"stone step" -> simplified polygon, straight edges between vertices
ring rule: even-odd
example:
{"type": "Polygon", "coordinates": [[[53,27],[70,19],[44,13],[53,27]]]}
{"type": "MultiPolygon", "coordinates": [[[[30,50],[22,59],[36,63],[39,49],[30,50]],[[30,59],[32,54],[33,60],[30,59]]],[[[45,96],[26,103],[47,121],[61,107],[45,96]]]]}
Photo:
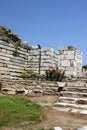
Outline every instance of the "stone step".
{"type": "Polygon", "coordinates": [[[59,107],[60,108],[64,107],[64,109],[68,107],[72,108],[73,110],[73,108],[80,109],[87,110],[87,105],[78,104],[74,104],[61,102],[58,102],[54,104],[54,107],[59,107]]]}
{"type": "Polygon", "coordinates": [[[74,113],[86,114],[87,116],[87,110],[86,109],[82,109],[78,108],[80,109],[76,108],[68,107],[69,106],[65,107],[64,106],[58,107],[59,106],[55,107],[57,106],[53,106],[53,110],[54,109],[61,111],[69,112],[74,113]]]}
{"type": "Polygon", "coordinates": [[[85,97],[83,98],[87,97],[87,93],[77,92],[66,91],[62,91],[58,94],[60,94],[60,96],[67,97],[75,97],[76,99],[76,97],[80,98],[85,97]]]}
{"type": "Polygon", "coordinates": [[[87,86],[86,81],[80,81],[82,80],[78,81],[75,81],[69,82],[68,81],[66,85],[70,87],[83,87],[87,86]]]}
{"type": "Polygon", "coordinates": [[[58,101],[59,99],[59,102],[69,103],[76,104],[74,103],[79,104],[87,104],[87,98],[78,98],[66,97],[59,97],[58,101]]]}
{"type": "Polygon", "coordinates": [[[61,90],[64,91],[69,91],[82,92],[87,92],[87,87],[65,87],[61,90]]]}

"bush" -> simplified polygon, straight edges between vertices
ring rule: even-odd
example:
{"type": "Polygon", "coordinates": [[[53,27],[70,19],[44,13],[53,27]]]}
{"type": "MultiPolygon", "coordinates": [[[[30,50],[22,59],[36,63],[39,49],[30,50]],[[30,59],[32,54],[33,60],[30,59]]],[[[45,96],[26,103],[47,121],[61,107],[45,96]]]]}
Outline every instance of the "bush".
{"type": "Polygon", "coordinates": [[[62,81],[63,77],[64,79],[65,70],[61,69],[53,68],[54,67],[50,67],[48,68],[50,69],[46,70],[46,80],[55,81],[62,81]]]}
{"type": "Polygon", "coordinates": [[[19,77],[24,79],[29,78],[35,79],[37,74],[36,72],[35,72],[31,69],[25,69],[20,75],[19,77]]]}

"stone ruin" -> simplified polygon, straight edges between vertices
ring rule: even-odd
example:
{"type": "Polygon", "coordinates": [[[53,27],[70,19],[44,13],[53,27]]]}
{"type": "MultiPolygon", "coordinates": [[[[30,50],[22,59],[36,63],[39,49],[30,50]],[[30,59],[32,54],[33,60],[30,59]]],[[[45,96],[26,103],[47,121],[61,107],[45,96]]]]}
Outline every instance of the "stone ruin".
{"type": "Polygon", "coordinates": [[[80,77],[82,74],[82,52],[76,49],[75,47],[71,46],[66,46],[64,47],[60,47],[58,51],[58,67],[64,67],[65,68],[65,72],[67,76],[73,76],[80,77]]]}
{"type": "Polygon", "coordinates": [[[78,112],[83,113],[87,113],[87,88],[87,84],[86,80],[82,79],[81,78],[78,82],[78,78],[76,79],[76,76],[77,77],[81,77],[83,76],[82,69],[82,52],[78,50],[74,47],[72,46],[68,46],[60,47],[58,51],[54,51],[53,49],[47,48],[42,48],[39,46],[29,47],[28,48],[27,44],[25,49],[23,46],[17,48],[17,56],[12,53],[16,51],[16,49],[13,44],[2,40],[0,40],[0,81],[2,84],[0,85],[0,89],[1,93],[5,94],[9,94],[13,95],[16,94],[16,95],[20,94],[28,96],[43,95],[58,95],[58,103],[57,101],[54,105],[54,107],[60,108],[60,107],[64,110],[66,110],[71,111],[71,107],[73,107],[76,109],[72,109],[72,113],[74,111],[79,111],[77,110],[79,107],[80,111],[78,112]],[[19,78],[20,73],[24,71],[24,69],[29,68],[40,74],[44,74],[46,69],[50,68],[49,67],[49,66],[56,67],[60,69],[65,69],[65,75],[68,77],[75,77],[73,79],[76,81],[58,82],[42,81],[24,80],[19,78]],[[80,110],[82,109],[86,110],[84,111],[80,110]],[[63,108],[65,107],[66,109],[63,108]]]}
{"type": "MultiPolygon", "coordinates": [[[[39,45],[30,47],[25,43],[22,43],[22,46],[17,48],[17,51],[16,49],[12,43],[5,40],[2,40],[2,38],[0,38],[0,95],[6,94],[13,95],[35,96],[39,96],[48,95],[52,96],[53,95],[57,95],[58,97],[57,101],[53,104],[52,105],[53,108],[64,111],[81,113],[82,114],[87,114],[87,80],[85,79],[79,78],[84,76],[82,70],[82,52],[78,50],[75,47],[71,46],[65,46],[59,47],[59,51],[54,51],[54,49],[48,48],[41,48],[39,45]],[[46,69],[49,69],[49,67],[53,67],[66,70],[65,71],[65,76],[69,78],[70,77],[76,77],[64,82],[46,81],[37,80],[33,80],[25,79],[27,80],[21,79],[19,77],[20,73],[24,71],[26,68],[30,68],[36,72],[40,74],[44,74],[46,69]],[[13,55],[14,52],[18,53],[16,54],[18,55],[13,55]]],[[[57,128],[55,126],[55,129],[62,129],[58,127],[57,128]]],[[[45,103],[45,105],[49,105],[46,102],[45,103]]],[[[85,128],[87,129],[85,126],[83,129],[85,128]]],[[[78,130],[80,130],[79,127],[78,130]]]]}
{"type": "Polygon", "coordinates": [[[76,77],[81,77],[82,75],[82,52],[78,50],[74,47],[72,46],[68,46],[60,47],[58,51],[54,51],[53,49],[47,48],[40,48],[37,46],[31,47],[30,50],[27,51],[27,49],[20,47],[17,50],[18,55],[16,56],[13,55],[14,50],[15,52],[15,47],[10,43],[8,43],[5,41],[0,40],[0,77],[3,78],[17,79],[19,78],[19,74],[26,68],[33,68],[31,69],[38,73],[43,74],[45,73],[45,70],[49,68],[49,66],[65,69],[65,75],[69,77],[69,76],[76,77]]]}

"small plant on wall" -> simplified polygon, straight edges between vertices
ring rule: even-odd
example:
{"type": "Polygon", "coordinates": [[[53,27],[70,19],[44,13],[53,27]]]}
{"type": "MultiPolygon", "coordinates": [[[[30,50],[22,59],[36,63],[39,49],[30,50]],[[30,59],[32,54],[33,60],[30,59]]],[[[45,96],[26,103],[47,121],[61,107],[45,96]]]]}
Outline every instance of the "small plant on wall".
{"type": "Polygon", "coordinates": [[[17,49],[19,48],[17,47],[21,47],[21,43],[19,42],[14,42],[13,44],[16,50],[17,49]]]}
{"type": "Polygon", "coordinates": [[[14,50],[12,55],[15,56],[19,56],[19,53],[17,49],[14,50]]]}
{"type": "Polygon", "coordinates": [[[24,79],[28,78],[35,79],[37,75],[38,74],[31,69],[25,69],[19,76],[19,77],[24,79]]]}
{"type": "Polygon", "coordinates": [[[65,71],[64,69],[59,69],[52,67],[48,67],[50,68],[46,70],[46,80],[55,81],[62,81],[62,80],[65,76],[64,77],[65,71]]]}

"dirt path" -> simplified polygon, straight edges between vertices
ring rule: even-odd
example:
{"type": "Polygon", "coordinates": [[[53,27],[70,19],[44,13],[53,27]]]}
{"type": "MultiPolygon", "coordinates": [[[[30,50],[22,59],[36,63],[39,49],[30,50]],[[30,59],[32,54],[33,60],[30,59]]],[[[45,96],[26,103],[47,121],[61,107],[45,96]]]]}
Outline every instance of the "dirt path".
{"type": "Polygon", "coordinates": [[[30,99],[38,103],[43,106],[44,106],[44,105],[49,107],[45,107],[44,111],[46,115],[46,116],[45,120],[40,123],[39,125],[46,129],[53,128],[55,126],[61,126],[59,127],[63,128],[63,130],[70,130],[72,128],[74,130],[76,128],[81,127],[87,125],[87,115],[83,115],[78,113],[77,114],[75,113],[65,112],[52,109],[51,107],[54,103],[55,102],[59,99],[58,98],[57,96],[46,96],[42,97],[31,97],[30,99]]]}

